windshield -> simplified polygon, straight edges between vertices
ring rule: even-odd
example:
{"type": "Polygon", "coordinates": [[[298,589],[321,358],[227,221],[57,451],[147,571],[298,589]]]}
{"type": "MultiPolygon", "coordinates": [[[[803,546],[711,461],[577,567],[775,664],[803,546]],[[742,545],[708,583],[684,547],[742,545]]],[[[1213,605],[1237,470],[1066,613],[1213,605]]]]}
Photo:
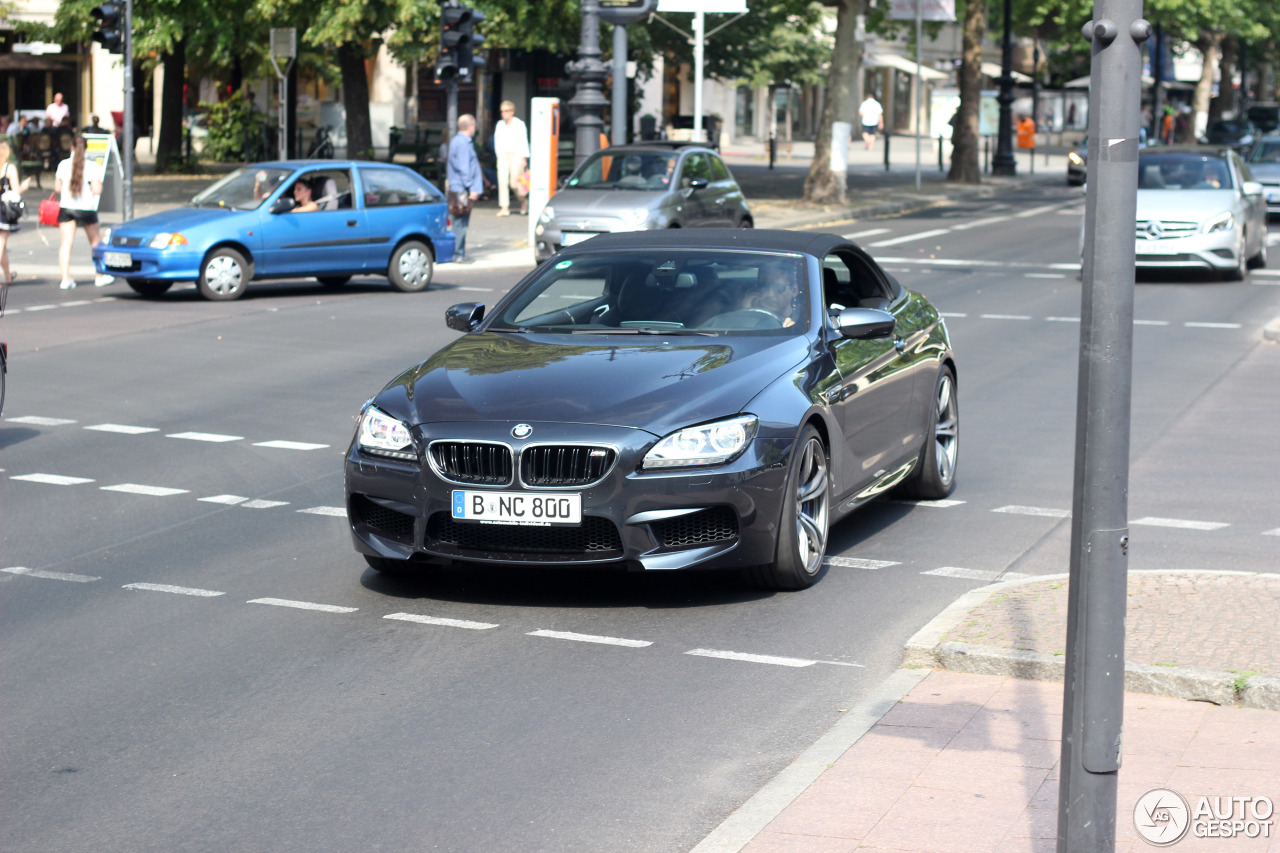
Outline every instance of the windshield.
{"type": "Polygon", "coordinates": [[[1280,139],[1275,140],[1265,140],[1261,142],[1254,148],[1250,157],[1250,163],[1280,163],[1280,139]]]}
{"type": "Polygon", "coordinates": [[[593,155],[568,179],[567,186],[577,188],[633,190],[661,190],[668,187],[675,170],[678,159],[677,155],[658,152],[628,152],[621,154],[611,153],[606,149],[593,155]]]}
{"type": "Polygon", "coordinates": [[[489,331],[531,331],[568,334],[642,335],[794,334],[808,328],[808,277],[804,260],[800,255],[728,250],[641,250],[595,255],[582,255],[545,265],[514,291],[511,299],[489,320],[489,331]]]}
{"type": "Polygon", "coordinates": [[[1141,158],[1139,162],[1139,190],[1230,189],[1233,185],[1226,161],[1219,158],[1194,154],[1153,156],[1141,158]]]}
{"type": "Polygon", "coordinates": [[[229,174],[192,198],[191,204],[198,207],[222,207],[248,211],[259,206],[293,171],[287,168],[258,166],[241,168],[229,174]]]}

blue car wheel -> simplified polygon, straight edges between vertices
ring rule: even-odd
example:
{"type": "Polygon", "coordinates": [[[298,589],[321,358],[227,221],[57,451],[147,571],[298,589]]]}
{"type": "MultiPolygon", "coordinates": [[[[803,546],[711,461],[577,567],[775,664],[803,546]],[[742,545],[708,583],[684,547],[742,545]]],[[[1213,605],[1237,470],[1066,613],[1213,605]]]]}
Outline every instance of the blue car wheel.
{"type": "Polygon", "coordinates": [[[420,241],[410,240],[401,244],[393,253],[390,261],[387,275],[393,286],[403,292],[416,292],[424,290],[428,287],[433,273],[434,257],[431,249],[420,241]]]}
{"type": "Polygon", "coordinates": [[[198,288],[203,297],[212,301],[226,301],[233,300],[241,296],[252,274],[249,264],[241,253],[229,247],[222,247],[211,251],[202,264],[198,288]]]}

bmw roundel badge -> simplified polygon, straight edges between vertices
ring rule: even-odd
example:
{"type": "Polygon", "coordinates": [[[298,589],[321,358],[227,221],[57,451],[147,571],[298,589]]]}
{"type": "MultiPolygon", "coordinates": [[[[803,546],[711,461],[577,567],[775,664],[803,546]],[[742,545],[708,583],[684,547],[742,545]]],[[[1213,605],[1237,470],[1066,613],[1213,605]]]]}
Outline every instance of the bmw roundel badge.
{"type": "Polygon", "coordinates": [[[511,431],[511,435],[515,438],[522,439],[529,437],[532,432],[532,428],[529,424],[521,423],[515,426],[511,431]]]}

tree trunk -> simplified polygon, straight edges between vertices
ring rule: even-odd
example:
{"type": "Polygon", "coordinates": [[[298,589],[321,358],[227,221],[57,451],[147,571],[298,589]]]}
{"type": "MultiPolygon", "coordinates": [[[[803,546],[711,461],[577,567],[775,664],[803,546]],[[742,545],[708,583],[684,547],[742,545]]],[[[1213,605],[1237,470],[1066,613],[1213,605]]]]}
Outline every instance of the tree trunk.
{"type": "Polygon", "coordinates": [[[1196,45],[1204,57],[1202,75],[1195,88],[1192,101],[1193,119],[1185,124],[1178,139],[1179,143],[1192,144],[1207,125],[1207,119],[1215,69],[1217,68],[1221,55],[1224,33],[1207,33],[1197,40],[1196,45]]]}
{"type": "Polygon", "coordinates": [[[372,159],[373,155],[369,101],[369,89],[365,61],[365,52],[361,44],[347,41],[338,48],[338,56],[342,79],[343,101],[346,113],[347,157],[372,159]]]}
{"type": "Polygon", "coordinates": [[[185,54],[186,38],[175,41],[172,51],[163,57],[163,88],[161,99],[160,131],[156,151],[156,173],[164,173],[182,162],[184,153],[182,130],[183,108],[183,94],[185,79],[185,54]]]}
{"type": "Polygon", "coordinates": [[[982,45],[986,31],[986,4],[970,0],[966,4],[965,17],[963,27],[962,62],[959,72],[960,104],[957,119],[953,124],[951,165],[947,180],[955,183],[976,184],[981,183],[981,167],[979,155],[979,116],[981,100],[981,83],[982,45]]]}
{"type": "Polygon", "coordinates": [[[1221,56],[1218,65],[1220,82],[1217,96],[1212,98],[1209,105],[1208,122],[1216,121],[1227,115],[1233,115],[1237,111],[1236,94],[1232,82],[1234,78],[1239,54],[1239,41],[1233,35],[1223,39],[1221,56]]]}
{"type": "Polygon", "coordinates": [[[862,56],[862,44],[855,40],[857,15],[865,11],[866,0],[839,0],[838,5],[835,42],[820,124],[816,131],[814,155],[804,188],[804,200],[816,204],[843,204],[846,198],[846,178],[831,171],[832,128],[833,121],[853,121],[856,105],[854,101],[854,77],[860,72],[862,56]]]}

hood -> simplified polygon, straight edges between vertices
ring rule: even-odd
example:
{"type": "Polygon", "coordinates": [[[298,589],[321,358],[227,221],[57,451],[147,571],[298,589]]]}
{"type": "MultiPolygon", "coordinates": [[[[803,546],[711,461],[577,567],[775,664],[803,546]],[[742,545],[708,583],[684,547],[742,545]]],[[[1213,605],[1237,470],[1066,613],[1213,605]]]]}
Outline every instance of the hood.
{"type": "Polygon", "coordinates": [[[393,381],[378,395],[375,405],[410,424],[498,420],[592,424],[639,428],[660,436],[684,426],[738,413],[771,382],[794,369],[804,358],[809,342],[803,337],[740,336],[711,338],[651,336],[616,338],[551,335],[541,336],[486,332],[465,335],[393,381]]]}
{"type": "Polygon", "coordinates": [[[1237,210],[1237,197],[1233,189],[1220,190],[1137,190],[1137,220],[1157,219],[1163,221],[1189,221],[1202,222],[1219,213],[1237,210]]]}
{"type": "Polygon", "coordinates": [[[1250,169],[1256,181],[1272,184],[1280,183],[1280,162],[1275,162],[1271,163],[1249,163],[1250,169]]]}
{"type": "Polygon", "coordinates": [[[638,208],[654,209],[659,201],[668,194],[666,190],[614,189],[589,189],[570,188],[557,191],[549,203],[555,211],[557,219],[590,214],[612,216],[621,216],[638,208]]]}
{"type": "Polygon", "coordinates": [[[207,207],[203,208],[185,206],[130,220],[113,228],[113,235],[134,235],[147,236],[162,232],[173,232],[187,230],[215,221],[223,220],[228,216],[247,212],[228,208],[207,207]]]}

